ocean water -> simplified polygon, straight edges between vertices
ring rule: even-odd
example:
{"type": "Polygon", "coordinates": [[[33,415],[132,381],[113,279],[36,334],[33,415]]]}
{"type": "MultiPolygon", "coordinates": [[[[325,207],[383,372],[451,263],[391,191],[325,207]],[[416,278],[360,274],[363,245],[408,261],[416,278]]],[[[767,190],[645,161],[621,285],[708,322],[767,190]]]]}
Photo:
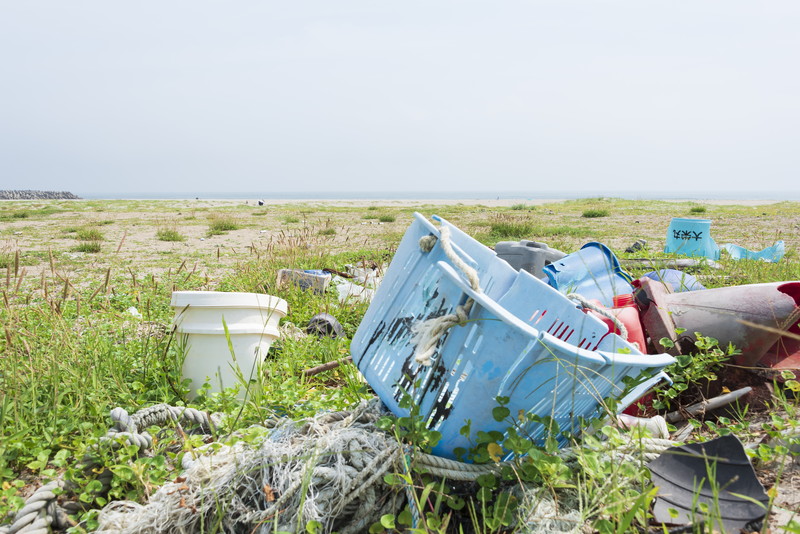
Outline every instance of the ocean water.
{"type": "Polygon", "coordinates": [[[265,200],[273,199],[288,200],[298,199],[321,200],[342,200],[346,199],[367,200],[504,200],[535,200],[596,198],[600,197],[639,200],[777,200],[800,200],[800,192],[767,192],[759,191],[747,192],[693,191],[689,196],[685,192],[677,193],[673,191],[655,191],[634,193],[626,192],[592,191],[504,191],[498,192],[476,191],[444,191],[440,192],[422,191],[314,191],[285,192],[232,191],[218,192],[127,192],[123,193],[91,192],[74,191],[74,193],[85,199],[232,199],[265,200]]]}

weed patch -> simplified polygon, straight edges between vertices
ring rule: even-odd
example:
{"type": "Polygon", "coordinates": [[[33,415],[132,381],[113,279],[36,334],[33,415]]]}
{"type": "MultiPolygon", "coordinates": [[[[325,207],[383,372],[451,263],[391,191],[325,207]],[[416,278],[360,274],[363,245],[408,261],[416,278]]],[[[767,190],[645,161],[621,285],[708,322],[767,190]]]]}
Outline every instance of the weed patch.
{"type": "Polygon", "coordinates": [[[535,209],[535,207],[534,206],[530,206],[523,203],[518,203],[518,204],[511,205],[510,210],[517,211],[522,211],[527,210],[531,211],[535,209]]]}
{"type": "Polygon", "coordinates": [[[587,218],[596,218],[605,217],[609,216],[609,211],[604,209],[590,209],[586,210],[582,213],[582,217],[587,218]]]}
{"type": "Polygon", "coordinates": [[[101,243],[98,241],[87,241],[76,246],[71,249],[76,252],[91,253],[97,253],[101,252],[101,243]]]}
{"type": "Polygon", "coordinates": [[[83,241],[102,241],[104,238],[103,234],[96,228],[81,228],[76,230],[76,239],[83,241]]]}
{"type": "Polygon", "coordinates": [[[233,231],[239,229],[239,225],[235,218],[226,214],[221,214],[209,217],[209,225],[207,235],[211,236],[216,235],[221,235],[226,233],[229,231],[233,231]]]}
{"type": "Polygon", "coordinates": [[[157,230],[156,236],[159,241],[178,242],[185,241],[186,237],[182,234],[175,228],[161,228],[157,230]]]}

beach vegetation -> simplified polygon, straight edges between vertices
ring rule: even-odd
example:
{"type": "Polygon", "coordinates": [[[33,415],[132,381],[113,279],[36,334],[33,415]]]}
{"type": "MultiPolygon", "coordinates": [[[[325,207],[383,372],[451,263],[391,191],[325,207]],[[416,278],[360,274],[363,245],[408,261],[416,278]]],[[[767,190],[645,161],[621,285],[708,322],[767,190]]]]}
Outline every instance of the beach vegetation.
{"type": "Polygon", "coordinates": [[[178,242],[185,241],[186,237],[177,230],[177,228],[171,227],[162,227],[157,230],[156,235],[157,239],[161,241],[174,242],[178,242]]]}
{"type": "Polygon", "coordinates": [[[89,253],[95,254],[100,252],[102,246],[100,241],[93,240],[80,243],[71,249],[76,252],[89,253]]]}
{"type": "Polygon", "coordinates": [[[238,230],[241,227],[235,217],[227,213],[217,213],[208,217],[209,224],[207,234],[209,236],[220,235],[225,234],[230,231],[238,230]]]}
{"type": "MultiPolygon", "coordinates": [[[[96,529],[98,510],[113,499],[143,504],[166,482],[181,479],[181,458],[235,442],[258,443],[265,421],[302,421],[317,414],[349,410],[375,395],[354,365],[347,363],[351,341],[370,303],[355,300],[342,302],[333,288],[319,294],[293,286],[276,287],[277,271],[283,268],[311,269],[386,268],[400,240],[403,225],[361,225],[365,213],[390,213],[402,222],[411,222],[413,211],[439,215],[488,244],[503,239],[537,239],[568,253],[576,251],[589,239],[600,239],[617,251],[642,237],[659,250],[669,218],[691,210],[692,203],[604,199],[602,207],[615,215],[598,228],[580,214],[597,202],[550,203],[536,208],[536,217],[516,210],[467,205],[354,207],[278,205],[257,222],[270,234],[245,231],[162,255],[152,237],[176,218],[200,236],[213,218],[245,220],[252,206],[210,205],[188,211],[183,201],[77,201],[61,206],[57,223],[40,209],[10,201],[3,213],[26,209],[25,232],[15,236],[3,228],[8,244],[0,242],[0,458],[0,525],[4,526],[36,488],[53,478],[67,481],[59,503],[73,503],[74,532],[96,529]],[[253,397],[243,403],[229,390],[214,394],[205,388],[193,399],[181,374],[183,353],[172,325],[171,292],[185,290],[263,292],[287,300],[289,313],[280,323],[285,334],[273,344],[252,386],[253,397]],[[130,446],[106,447],[101,439],[111,428],[110,410],[119,407],[130,413],[162,403],[220,414],[220,426],[204,438],[177,424],[151,429],[155,444],[144,452],[130,446]],[[336,339],[302,336],[309,319],[323,310],[336,316],[346,335],[336,339]],[[301,211],[319,222],[300,226],[284,226],[301,211]],[[89,225],[85,217],[98,210],[113,224],[89,225]],[[336,367],[310,376],[305,371],[325,363],[340,362],[336,367]],[[94,467],[86,470],[85,459],[91,457],[94,467]]],[[[582,441],[569,437],[571,457],[565,456],[554,439],[534,444],[517,430],[528,414],[511,412],[505,398],[497,397],[492,415],[509,431],[494,434],[466,425],[462,430],[474,439],[473,462],[497,467],[497,473],[468,482],[437,479],[414,461],[439,438],[411,398],[402,400],[409,416],[386,415],[378,424],[402,445],[404,468],[388,473],[383,481],[409,503],[399,514],[388,514],[370,531],[487,532],[525,531],[538,505],[548,504],[559,519],[590,532],[644,532],[651,528],[654,488],[643,462],[623,462],[607,452],[630,442],[629,434],[595,422],[582,441]]],[[[792,472],[800,442],[800,384],[796,375],[783,372],[757,393],[767,401],[689,417],[690,440],[697,441],[732,432],[752,446],[747,450],[770,497],[767,512],[784,508],[785,487],[797,492],[792,472]]],[[[721,391],[741,369],[729,362],[736,350],[701,336],[695,352],[669,369],[673,382],[657,390],[651,412],[680,411],[708,393],[710,382],[721,391]]],[[[718,241],[759,245],[790,236],[785,224],[800,210],[796,202],[758,206],[714,205],[714,234],[718,241]]],[[[706,287],[796,280],[800,261],[793,242],[787,238],[787,254],[780,263],[719,261],[720,269],[702,266],[694,273],[706,287]]],[[[791,517],[779,525],[769,518],[763,531],[795,530],[791,517]]],[[[653,267],[630,267],[635,277],[653,267]]]]}
{"type": "Polygon", "coordinates": [[[104,238],[103,234],[97,228],[84,227],[77,229],[76,234],[76,239],[83,241],[102,241],[104,238]]]}
{"type": "Polygon", "coordinates": [[[383,214],[378,217],[379,222],[388,223],[395,222],[396,220],[396,216],[388,214],[383,214]]]}
{"type": "Polygon", "coordinates": [[[605,217],[609,216],[609,211],[605,209],[589,209],[582,212],[582,217],[587,218],[596,218],[605,217]]]}

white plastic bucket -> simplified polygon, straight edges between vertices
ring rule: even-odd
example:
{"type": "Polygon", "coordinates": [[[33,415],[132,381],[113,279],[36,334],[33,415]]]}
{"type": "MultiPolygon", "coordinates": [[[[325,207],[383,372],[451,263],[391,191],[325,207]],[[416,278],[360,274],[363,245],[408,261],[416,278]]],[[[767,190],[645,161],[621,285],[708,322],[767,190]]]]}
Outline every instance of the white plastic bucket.
{"type": "Polygon", "coordinates": [[[217,392],[240,383],[239,397],[244,398],[247,383],[254,377],[259,365],[265,358],[273,341],[279,337],[278,321],[287,314],[287,303],[282,299],[268,295],[251,293],[196,291],[179,291],[172,294],[171,306],[175,314],[176,335],[183,346],[185,357],[182,370],[183,379],[191,379],[190,396],[194,396],[197,389],[209,380],[212,392],[217,392]],[[225,331],[226,326],[235,357],[234,361],[225,331]],[[239,372],[244,381],[239,379],[239,372]]]}

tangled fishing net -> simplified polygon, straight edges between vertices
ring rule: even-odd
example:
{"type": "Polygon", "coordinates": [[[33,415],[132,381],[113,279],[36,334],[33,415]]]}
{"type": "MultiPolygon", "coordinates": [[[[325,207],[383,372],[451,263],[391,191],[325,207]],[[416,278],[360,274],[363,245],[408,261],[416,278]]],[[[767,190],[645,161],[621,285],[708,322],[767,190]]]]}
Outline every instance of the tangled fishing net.
{"type": "Polygon", "coordinates": [[[364,532],[385,513],[397,513],[405,503],[404,499],[383,481],[383,474],[400,468],[401,450],[392,436],[375,430],[374,422],[383,414],[378,401],[361,403],[354,411],[322,414],[304,423],[284,421],[270,431],[267,438],[252,444],[242,441],[200,456],[188,466],[183,475],[159,489],[144,506],[127,500],[110,503],[99,515],[99,532],[142,533],[164,532],[191,533],[207,530],[235,533],[265,533],[279,531],[303,531],[309,522],[316,521],[322,525],[322,531],[348,533],[364,532]]]}

